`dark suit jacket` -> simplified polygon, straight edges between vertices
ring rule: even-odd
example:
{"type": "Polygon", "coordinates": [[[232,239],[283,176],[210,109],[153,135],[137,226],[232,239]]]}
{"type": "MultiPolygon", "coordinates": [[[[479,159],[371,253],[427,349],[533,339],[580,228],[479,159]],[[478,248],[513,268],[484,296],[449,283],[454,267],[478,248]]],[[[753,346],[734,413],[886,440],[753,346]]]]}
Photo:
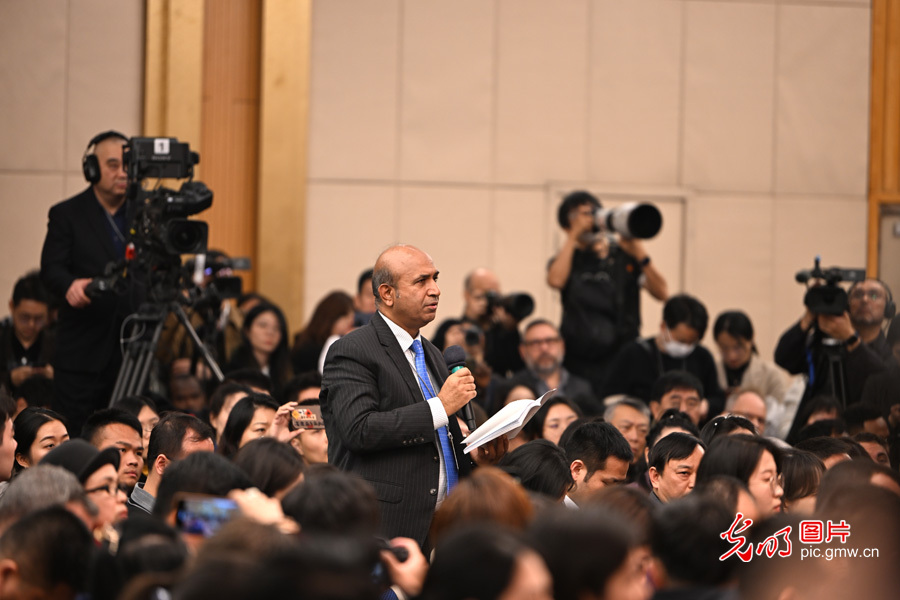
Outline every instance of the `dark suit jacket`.
{"type": "MultiPolygon", "coordinates": [[[[361,477],[374,486],[381,510],[381,531],[386,537],[407,536],[424,545],[436,505],[439,476],[439,446],[430,411],[407,359],[383,317],[377,313],[369,323],[343,337],[331,346],[327,355],[320,399],[329,442],[329,463],[361,477]]],[[[427,366],[434,378],[435,390],[439,391],[448,374],[442,355],[431,343],[423,339],[427,366]]],[[[461,434],[455,418],[450,414],[449,427],[461,476],[468,474],[474,466],[468,456],[462,453],[461,434]]]]}
{"type": "Polygon", "coordinates": [[[98,373],[119,355],[118,344],[120,320],[136,309],[137,301],[134,297],[110,294],[93,300],[89,306],[79,309],[71,307],[64,298],[71,283],[77,278],[90,278],[102,275],[107,264],[120,259],[112,242],[102,207],[90,187],[83,192],[50,208],[47,234],[41,256],[41,277],[48,289],[62,299],[57,336],[57,351],[53,363],[56,369],[89,373],[98,373]]]}

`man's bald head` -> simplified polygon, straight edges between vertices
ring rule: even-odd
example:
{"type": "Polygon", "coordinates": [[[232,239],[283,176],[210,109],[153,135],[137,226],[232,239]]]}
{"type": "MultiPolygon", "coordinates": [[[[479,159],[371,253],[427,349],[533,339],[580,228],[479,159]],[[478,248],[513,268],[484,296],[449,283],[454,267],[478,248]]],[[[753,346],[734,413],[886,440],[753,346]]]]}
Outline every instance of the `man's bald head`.
{"type": "Polygon", "coordinates": [[[379,310],[383,315],[406,330],[414,339],[418,334],[418,330],[435,318],[440,292],[437,282],[438,273],[430,256],[416,247],[405,245],[399,245],[386,249],[376,261],[373,277],[373,289],[379,310]]]}

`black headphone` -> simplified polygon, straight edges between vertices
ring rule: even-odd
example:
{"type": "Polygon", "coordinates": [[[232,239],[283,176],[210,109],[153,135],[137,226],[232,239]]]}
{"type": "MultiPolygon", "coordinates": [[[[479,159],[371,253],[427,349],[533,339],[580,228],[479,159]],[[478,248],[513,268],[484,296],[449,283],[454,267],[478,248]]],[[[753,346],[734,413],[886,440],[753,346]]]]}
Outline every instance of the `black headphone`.
{"type": "MultiPolygon", "coordinates": [[[[868,279],[876,281],[882,286],[886,293],[885,306],[883,316],[884,319],[892,319],[896,314],[896,307],[891,290],[884,281],[876,278],[866,278],[868,279]]],[[[849,292],[852,293],[853,289],[861,282],[855,282],[850,288],[849,292]]]]}
{"type": "Polygon", "coordinates": [[[99,162],[95,154],[89,153],[93,147],[105,140],[112,138],[119,138],[128,142],[129,138],[123,134],[114,130],[110,130],[99,134],[92,138],[88,144],[85,150],[82,161],[82,168],[85,179],[91,184],[95,184],[101,180],[101,172],[99,162]]]}

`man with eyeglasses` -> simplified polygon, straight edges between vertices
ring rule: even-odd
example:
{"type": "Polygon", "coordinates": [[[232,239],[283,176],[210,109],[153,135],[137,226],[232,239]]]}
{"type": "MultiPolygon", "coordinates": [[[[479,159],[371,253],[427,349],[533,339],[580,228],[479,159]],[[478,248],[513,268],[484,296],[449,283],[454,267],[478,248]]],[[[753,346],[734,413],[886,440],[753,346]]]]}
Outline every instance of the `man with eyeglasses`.
{"type": "Polygon", "coordinates": [[[48,363],[53,351],[54,341],[52,333],[45,330],[49,317],[49,295],[40,280],[39,272],[31,272],[22,277],[16,282],[9,305],[11,317],[0,325],[0,383],[4,384],[13,395],[26,380],[35,376],[41,376],[53,379],[53,367],[48,363]]]}
{"type": "Polygon", "coordinates": [[[573,374],[563,367],[565,352],[565,344],[558,329],[549,321],[542,319],[535,319],[526,325],[519,350],[526,367],[514,374],[510,381],[513,385],[524,385],[534,390],[539,396],[551,389],[558,389],[558,394],[575,401],[586,415],[602,414],[602,405],[594,395],[590,382],[583,378],[573,374]]]}
{"type": "Polygon", "coordinates": [[[893,316],[895,310],[890,290],[878,279],[867,279],[852,285],[848,291],[848,310],[840,315],[815,314],[807,308],[802,318],[782,335],[775,350],[775,362],[793,374],[804,373],[809,379],[788,438],[789,443],[795,438],[801,425],[806,422],[810,398],[820,394],[827,394],[837,397],[846,406],[860,401],[865,383],[870,376],[882,371],[891,359],[891,349],[882,331],[883,321],[893,316]]]}

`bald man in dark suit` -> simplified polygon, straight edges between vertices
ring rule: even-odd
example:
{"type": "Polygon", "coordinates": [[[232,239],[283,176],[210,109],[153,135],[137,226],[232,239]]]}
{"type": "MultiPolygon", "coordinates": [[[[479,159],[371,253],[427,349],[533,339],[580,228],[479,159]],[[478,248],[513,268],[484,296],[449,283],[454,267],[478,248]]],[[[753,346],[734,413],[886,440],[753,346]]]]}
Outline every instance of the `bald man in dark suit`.
{"type": "MultiPolygon", "coordinates": [[[[381,532],[388,537],[407,536],[427,548],[427,534],[435,510],[453,486],[457,476],[465,477],[475,465],[460,444],[462,436],[454,414],[475,396],[475,381],[466,367],[449,376],[442,354],[418,333],[421,328],[435,318],[440,292],[437,282],[438,273],[429,255],[411,246],[393,246],[380,255],[375,265],[373,284],[378,311],[368,324],[333,343],[325,361],[323,388],[320,396],[329,442],[329,462],[368,481],[375,489],[381,510],[381,532]]],[[[474,452],[477,464],[497,462],[509,445],[504,437],[474,452]]]]}

